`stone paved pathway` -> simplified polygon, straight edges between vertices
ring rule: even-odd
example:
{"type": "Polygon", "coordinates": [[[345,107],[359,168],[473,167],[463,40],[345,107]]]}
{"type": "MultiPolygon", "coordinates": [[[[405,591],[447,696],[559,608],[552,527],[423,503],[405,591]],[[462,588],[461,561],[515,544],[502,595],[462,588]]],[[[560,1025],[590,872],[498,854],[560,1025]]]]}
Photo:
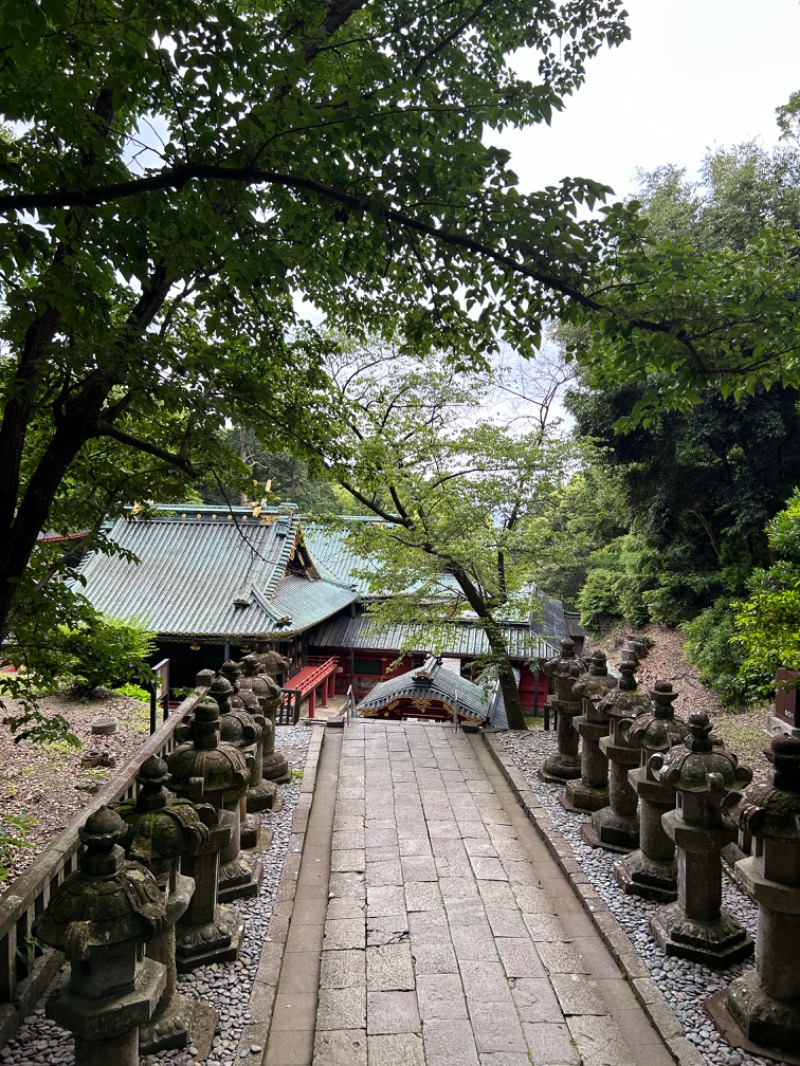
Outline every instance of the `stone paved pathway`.
{"type": "Polygon", "coordinates": [[[354,721],[342,735],[327,730],[264,1066],[536,1066],[669,1066],[674,1060],[647,1018],[564,877],[495,768],[481,738],[440,726],[354,721]]]}

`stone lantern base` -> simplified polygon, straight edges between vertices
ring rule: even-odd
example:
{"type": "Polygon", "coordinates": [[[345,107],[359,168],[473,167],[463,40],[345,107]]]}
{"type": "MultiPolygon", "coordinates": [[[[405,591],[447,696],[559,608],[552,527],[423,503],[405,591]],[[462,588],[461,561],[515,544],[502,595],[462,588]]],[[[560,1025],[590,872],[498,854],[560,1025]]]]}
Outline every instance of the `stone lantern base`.
{"type": "Polygon", "coordinates": [[[248,814],[253,814],[272,809],[274,804],[277,793],[277,784],[273,781],[262,780],[256,785],[249,788],[246,794],[246,809],[248,814]]]}
{"type": "Polygon", "coordinates": [[[229,903],[236,900],[253,898],[258,895],[259,889],[263,876],[263,865],[258,859],[245,858],[240,852],[237,857],[223,864],[220,868],[217,897],[220,903],[229,903]]]}
{"type": "Polygon", "coordinates": [[[581,772],[580,760],[577,756],[556,754],[547,758],[537,772],[539,778],[545,782],[564,785],[567,780],[580,778],[581,772]]]}
{"type": "Polygon", "coordinates": [[[127,992],[98,999],[75,994],[69,987],[70,977],[51,993],[46,1003],[46,1015],[75,1034],[75,1066],[117,1066],[138,1061],[139,1027],[151,1017],[165,988],[167,978],[164,966],[145,957],[137,975],[134,987],[127,992]]]}
{"type": "Polygon", "coordinates": [[[141,1055],[154,1054],[162,1050],[184,1048],[191,1044],[198,1045],[198,1031],[209,1031],[213,1035],[218,1018],[218,1012],[206,1003],[179,993],[174,993],[167,1007],[149,1022],[142,1025],[139,1031],[139,1051],[141,1055]]]}
{"type": "Polygon", "coordinates": [[[800,1045],[800,1003],[796,1000],[787,1003],[778,1001],[766,994],[760,986],[757,974],[751,971],[732,982],[728,989],[725,1004],[728,1011],[747,1039],[766,1048],[773,1048],[796,1053],[800,1045]]]}
{"type": "Polygon", "coordinates": [[[678,898],[677,861],[657,861],[646,857],[640,849],[627,854],[620,862],[615,864],[614,873],[618,884],[626,894],[638,896],[642,898],[661,903],[672,903],[678,898]]]}
{"type": "Polygon", "coordinates": [[[594,787],[585,784],[581,781],[569,780],[562,798],[559,794],[559,800],[566,809],[573,809],[580,812],[595,812],[609,805],[609,793],[607,787],[602,788],[594,787]]]}
{"type": "Polygon", "coordinates": [[[592,847],[599,847],[614,852],[626,853],[636,849],[639,843],[639,823],[637,814],[618,814],[609,806],[595,812],[592,816],[592,821],[581,826],[581,838],[592,847]]]}
{"type": "Polygon", "coordinates": [[[244,934],[244,924],[235,909],[219,906],[214,921],[196,925],[178,925],[176,932],[176,965],[179,973],[186,973],[203,966],[219,962],[235,961],[238,957],[239,950],[244,934]]]}
{"type": "Polygon", "coordinates": [[[722,907],[718,920],[706,923],[687,917],[680,902],[675,902],[659,909],[650,919],[650,927],[659,945],[666,954],[688,959],[718,969],[725,968],[750,956],[754,950],[754,943],[745,930],[731,914],[722,907]]]}
{"type": "Polygon", "coordinates": [[[287,758],[282,752],[277,751],[267,754],[265,754],[262,761],[262,773],[264,778],[277,784],[288,783],[291,779],[291,774],[287,758]]]}

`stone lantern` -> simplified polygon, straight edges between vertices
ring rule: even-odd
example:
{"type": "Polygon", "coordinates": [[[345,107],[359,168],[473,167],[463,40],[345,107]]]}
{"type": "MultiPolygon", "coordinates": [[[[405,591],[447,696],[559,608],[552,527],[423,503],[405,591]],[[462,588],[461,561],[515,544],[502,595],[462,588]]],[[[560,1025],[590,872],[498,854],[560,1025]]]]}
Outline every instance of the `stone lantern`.
{"type": "Polygon", "coordinates": [[[139,786],[137,799],[117,805],[116,810],[128,828],[123,844],[129,857],[145,865],[156,878],[165,901],[166,919],[164,930],[147,945],[147,956],[163,964],[167,973],[166,987],[152,1019],[140,1028],[140,1053],[149,1054],[166,1049],[187,1047],[190,1042],[190,1030],[197,1027],[212,1031],[216,1024],[217,1012],[202,1002],[177,993],[176,939],[175,924],[187,910],[195,888],[194,880],[181,872],[181,856],[200,853],[209,843],[210,830],[217,822],[217,812],[208,804],[198,806],[185,799],[176,797],[167,790],[168,773],[166,762],[152,755],[142,765],[136,779],[139,786]]]}
{"type": "Polygon", "coordinates": [[[581,712],[581,700],[573,695],[573,685],[587,669],[587,660],[576,656],[574,641],[568,637],[561,641],[561,654],[544,662],[543,672],[554,681],[556,692],[552,705],[558,717],[557,738],[558,750],[544,761],[539,773],[543,780],[558,783],[581,776],[581,764],[578,756],[579,736],[573,725],[574,720],[581,712]]]}
{"type": "Polygon", "coordinates": [[[651,693],[653,708],[636,717],[626,732],[629,742],[640,751],[640,766],[628,771],[628,779],[639,799],[640,848],[625,856],[615,867],[616,880],[626,893],[663,903],[673,902],[677,897],[677,867],[674,843],[663,827],[662,816],[675,807],[675,793],[671,785],[658,779],[656,768],[650,765],[650,757],[655,754],[666,755],[675,745],[682,744],[688,733],[688,723],[675,715],[672,704],[678,695],[669,682],[657,682],[651,693]]]}
{"type": "Polygon", "coordinates": [[[220,739],[222,722],[217,701],[208,695],[196,705],[191,728],[194,741],[177,747],[168,758],[173,790],[196,801],[199,797],[194,794],[193,778],[203,777],[207,791],[203,796],[220,813],[220,818],[231,826],[231,837],[220,853],[219,889],[218,898],[224,903],[257,895],[262,873],[261,863],[241,856],[242,802],[251,779],[252,761],[234,744],[220,739]]]}
{"type": "Polygon", "coordinates": [[[640,751],[628,741],[627,728],[636,716],[652,708],[650,697],[639,689],[634,673],[635,667],[633,660],[624,660],[619,664],[620,678],[617,688],[610,691],[600,700],[597,710],[598,715],[606,714],[609,719],[609,733],[599,739],[600,750],[608,761],[609,805],[593,813],[591,822],[582,826],[581,833],[584,840],[592,846],[599,846],[616,851],[631,851],[639,846],[639,827],[637,811],[638,796],[628,779],[628,771],[639,765],[640,751]]]}
{"type": "Polygon", "coordinates": [[[260,642],[253,657],[257,664],[259,672],[273,679],[287,672],[291,665],[289,658],[272,649],[266,643],[260,642]]]}
{"type": "Polygon", "coordinates": [[[181,744],[168,755],[167,762],[173,790],[196,803],[207,802],[216,810],[217,820],[211,831],[208,845],[197,854],[188,856],[187,873],[195,879],[196,888],[188,909],[178,924],[176,952],[179,972],[185,972],[210,962],[229,961],[236,958],[244,930],[236,912],[220,906],[218,882],[221,863],[234,863],[239,851],[240,821],[240,798],[246,790],[249,779],[249,770],[243,755],[233,745],[219,742],[219,708],[214,700],[203,699],[196,705],[192,741],[181,744]]]}
{"type": "Polygon", "coordinates": [[[718,968],[723,968],[752,954],[753,945],[743,926],[721,906],[721,848],[736,834],[732,822],[723,819],[723,811],[734,799],[734,794],[752,779],[752,771],[738,764],[736,756],[714,747],[710,738],[711,726],[706,713],[692,713],[689,717],[689,734],[682,747],[675,747],[665,758],[659,755],[651,756],[651,764],[659,779],[676,791],[676,808],[663,816],[663,827],[676,846],[678,873],[678,897],[676,902],[659,907],[649,921],[656,940],[665,952],[718,968]]]}
{"type": "MultiPolygon", "coordinates": [[[[256,694],[252,689],[240,687],[242,668],[237,662],[229,661],[221,665],[220,674],[232,685],[232,691],[229,696],[229,707],[234,712],[243,712],[250,715],[260,730],[256,756],[256,764],[253,783],[247,793],[247,813],[256,813],[272,808],[276,797],[277,787],[274,781],[266,779],[264,775],[264,768],[266,753],[274,751],[274,721],[266,717],[256,694]]],[[[221,702],[220,710],[223,717],[222,728],[222,738],[230,740],[238,745],[241,741],[226,736],[223,705],[221,702]]]]}
{"type": "Polygon", "coordinates": [[[571,780],[567,782],[562,804],[583,811],[595,811],[608,805],[608,762],[599,745],[600,739],[608,733],[609,721],[605,703],[602,710],[598,709],[603,696],[616,686],[616,681],[608,672],[606,655],[601,651],[595,651],[591,657],[589,671],[578,678],[573,687],[573,696],[582,700],[583,714],[574,720],[574,725],[582,741],[580,758],[581,776],[579,781],[571,780]]]}
{"type": "MultiPolygon", "coordinates": [[[[755,845],[755,854],[738,862],[736,869],[759,908],[755,969],[734,980],[723,994],[727,1009],[748,1039],[760,1045],[795,1053],[800,1045],[800,845],[800,738],[783,736],[773,738],[767,757],[773,764],[772,784],[751,787],[733,813],[735,818],[751,830],[755,845]]],[[[708,1008],[714,1016],[714,996],[708,1008]]]]}
{"type": "Polygon", "coordinates": [[[632,661],[637,668],[642,659],[646,657],[647,653],[647,647],[644,642],[632,635],[628,635],[623,644],[620,653],[621,660],[625,660],[632,661]]]}
{"type": "Polygon", "coordinates": [[[258,845],[261,826],[260,817],[248,817],[248,810],[252,814],[268,809],[272,805],[276,788],[273,784],[264,782],[262,775],[263,745],[263,731],[259,722],[266,722],[259,710],[257,719],[246,710],[240,700],[234,707],[235,688],[224,674],[220,673],[208,688],[207,696],[216,700],[220,711],[220,733],[222,741],[233,744],[244,754],[250,773],[249,786],[241,801],[240,819],[241,823],[240,843],[243,848],[253,848],[258,845]]]}
{"type": "Polygon", "coordinates": [[[154,876],[140,864],[126,861],[120,842],[128,832],[125,824],[109,807],[99,807],[78,831],[86,849],[79,860],[79,869],[54,890],[48,908],[34,920],[33,935],[65,953],[70,962],[70,976],[47,998],[46,1014],[75,1035],[75,1066],[139,1066],[139,1027],[151,1017],[166,985],[164,966],[144,956],[144,944],[162,931],[165,921],[165,901],[154,876]]]}
{"type": "Polygon", "coordinates": [[[254,655],[244,657],[241,664],[243,673],[239,680],[239,689],[252,691],[258,699],[262,713],[272,727],[264,736],[264,752],[262,762],[262,774],[264,779],[278,783],[288,782],[291,778],[287,759],[282,753],[275,750],[275,724],[277,709],[282,699],[282,690],[271,675],[259,672],[260,668],[259,659],[254,655]]]}

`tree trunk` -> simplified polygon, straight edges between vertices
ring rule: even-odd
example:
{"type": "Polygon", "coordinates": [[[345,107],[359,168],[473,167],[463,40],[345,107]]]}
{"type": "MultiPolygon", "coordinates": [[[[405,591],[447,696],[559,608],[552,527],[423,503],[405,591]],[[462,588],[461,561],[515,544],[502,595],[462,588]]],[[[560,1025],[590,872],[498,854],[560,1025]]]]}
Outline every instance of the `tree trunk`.
{"type": "Polygon", "coordinates": [[[500,628],[482,594],[464,569],[454,565],[452,572],[472,609],[477,615],[486,634],[496,668],[505,706],[509,729],[522,730],[527,729],[517,684],[509,658],[507,644],[500,628]]]}
{"type": "Polygon", "coordinates": [[[488,614],[480,620],[486,634],[493,656],[504,701],[509,728],[517,730],[527,729],[517,683],[509,658],[507,645],[499,626],[488,614]]]}

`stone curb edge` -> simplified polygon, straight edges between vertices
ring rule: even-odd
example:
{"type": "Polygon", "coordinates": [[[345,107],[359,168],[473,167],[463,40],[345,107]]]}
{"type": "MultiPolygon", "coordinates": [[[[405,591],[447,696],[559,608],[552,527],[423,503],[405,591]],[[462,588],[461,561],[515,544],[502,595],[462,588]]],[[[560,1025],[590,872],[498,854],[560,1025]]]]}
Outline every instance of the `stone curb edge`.
{"type": "Polygon", "coordinates": [[[686,1037],[683,1029],[657,985],[650,977],[635,948],[607,906],[598,895],[581,868],[570,847],[552,827],[539,801],[521,771],[507,760],[506,753],[500,749],[495,735],[484,733],[483,739],[494,761],[534,827],[563,872],[608,949],[626,977],[638,1001],[679,1066],[705,1066],[705,1060],[686,1037]]]}
{"type": "MultiPolygon", "coordinates": [[[[243,1029],[236,1052],[236,1061],[247,1060],[252,1047],[266,1048],[292,911],[299,877],[302,855],[325,730],[315,730],[311,733],[298,800],[292,813],[291,833],[272,912],[263,945],[249,1003],[250,1020],[243,1029]]],[[[260,1052],[249,1058],[251,1062],[261,1061],[260,1052]]],[[[268,861],[269,851],[263,858],[268,861]]]]}

